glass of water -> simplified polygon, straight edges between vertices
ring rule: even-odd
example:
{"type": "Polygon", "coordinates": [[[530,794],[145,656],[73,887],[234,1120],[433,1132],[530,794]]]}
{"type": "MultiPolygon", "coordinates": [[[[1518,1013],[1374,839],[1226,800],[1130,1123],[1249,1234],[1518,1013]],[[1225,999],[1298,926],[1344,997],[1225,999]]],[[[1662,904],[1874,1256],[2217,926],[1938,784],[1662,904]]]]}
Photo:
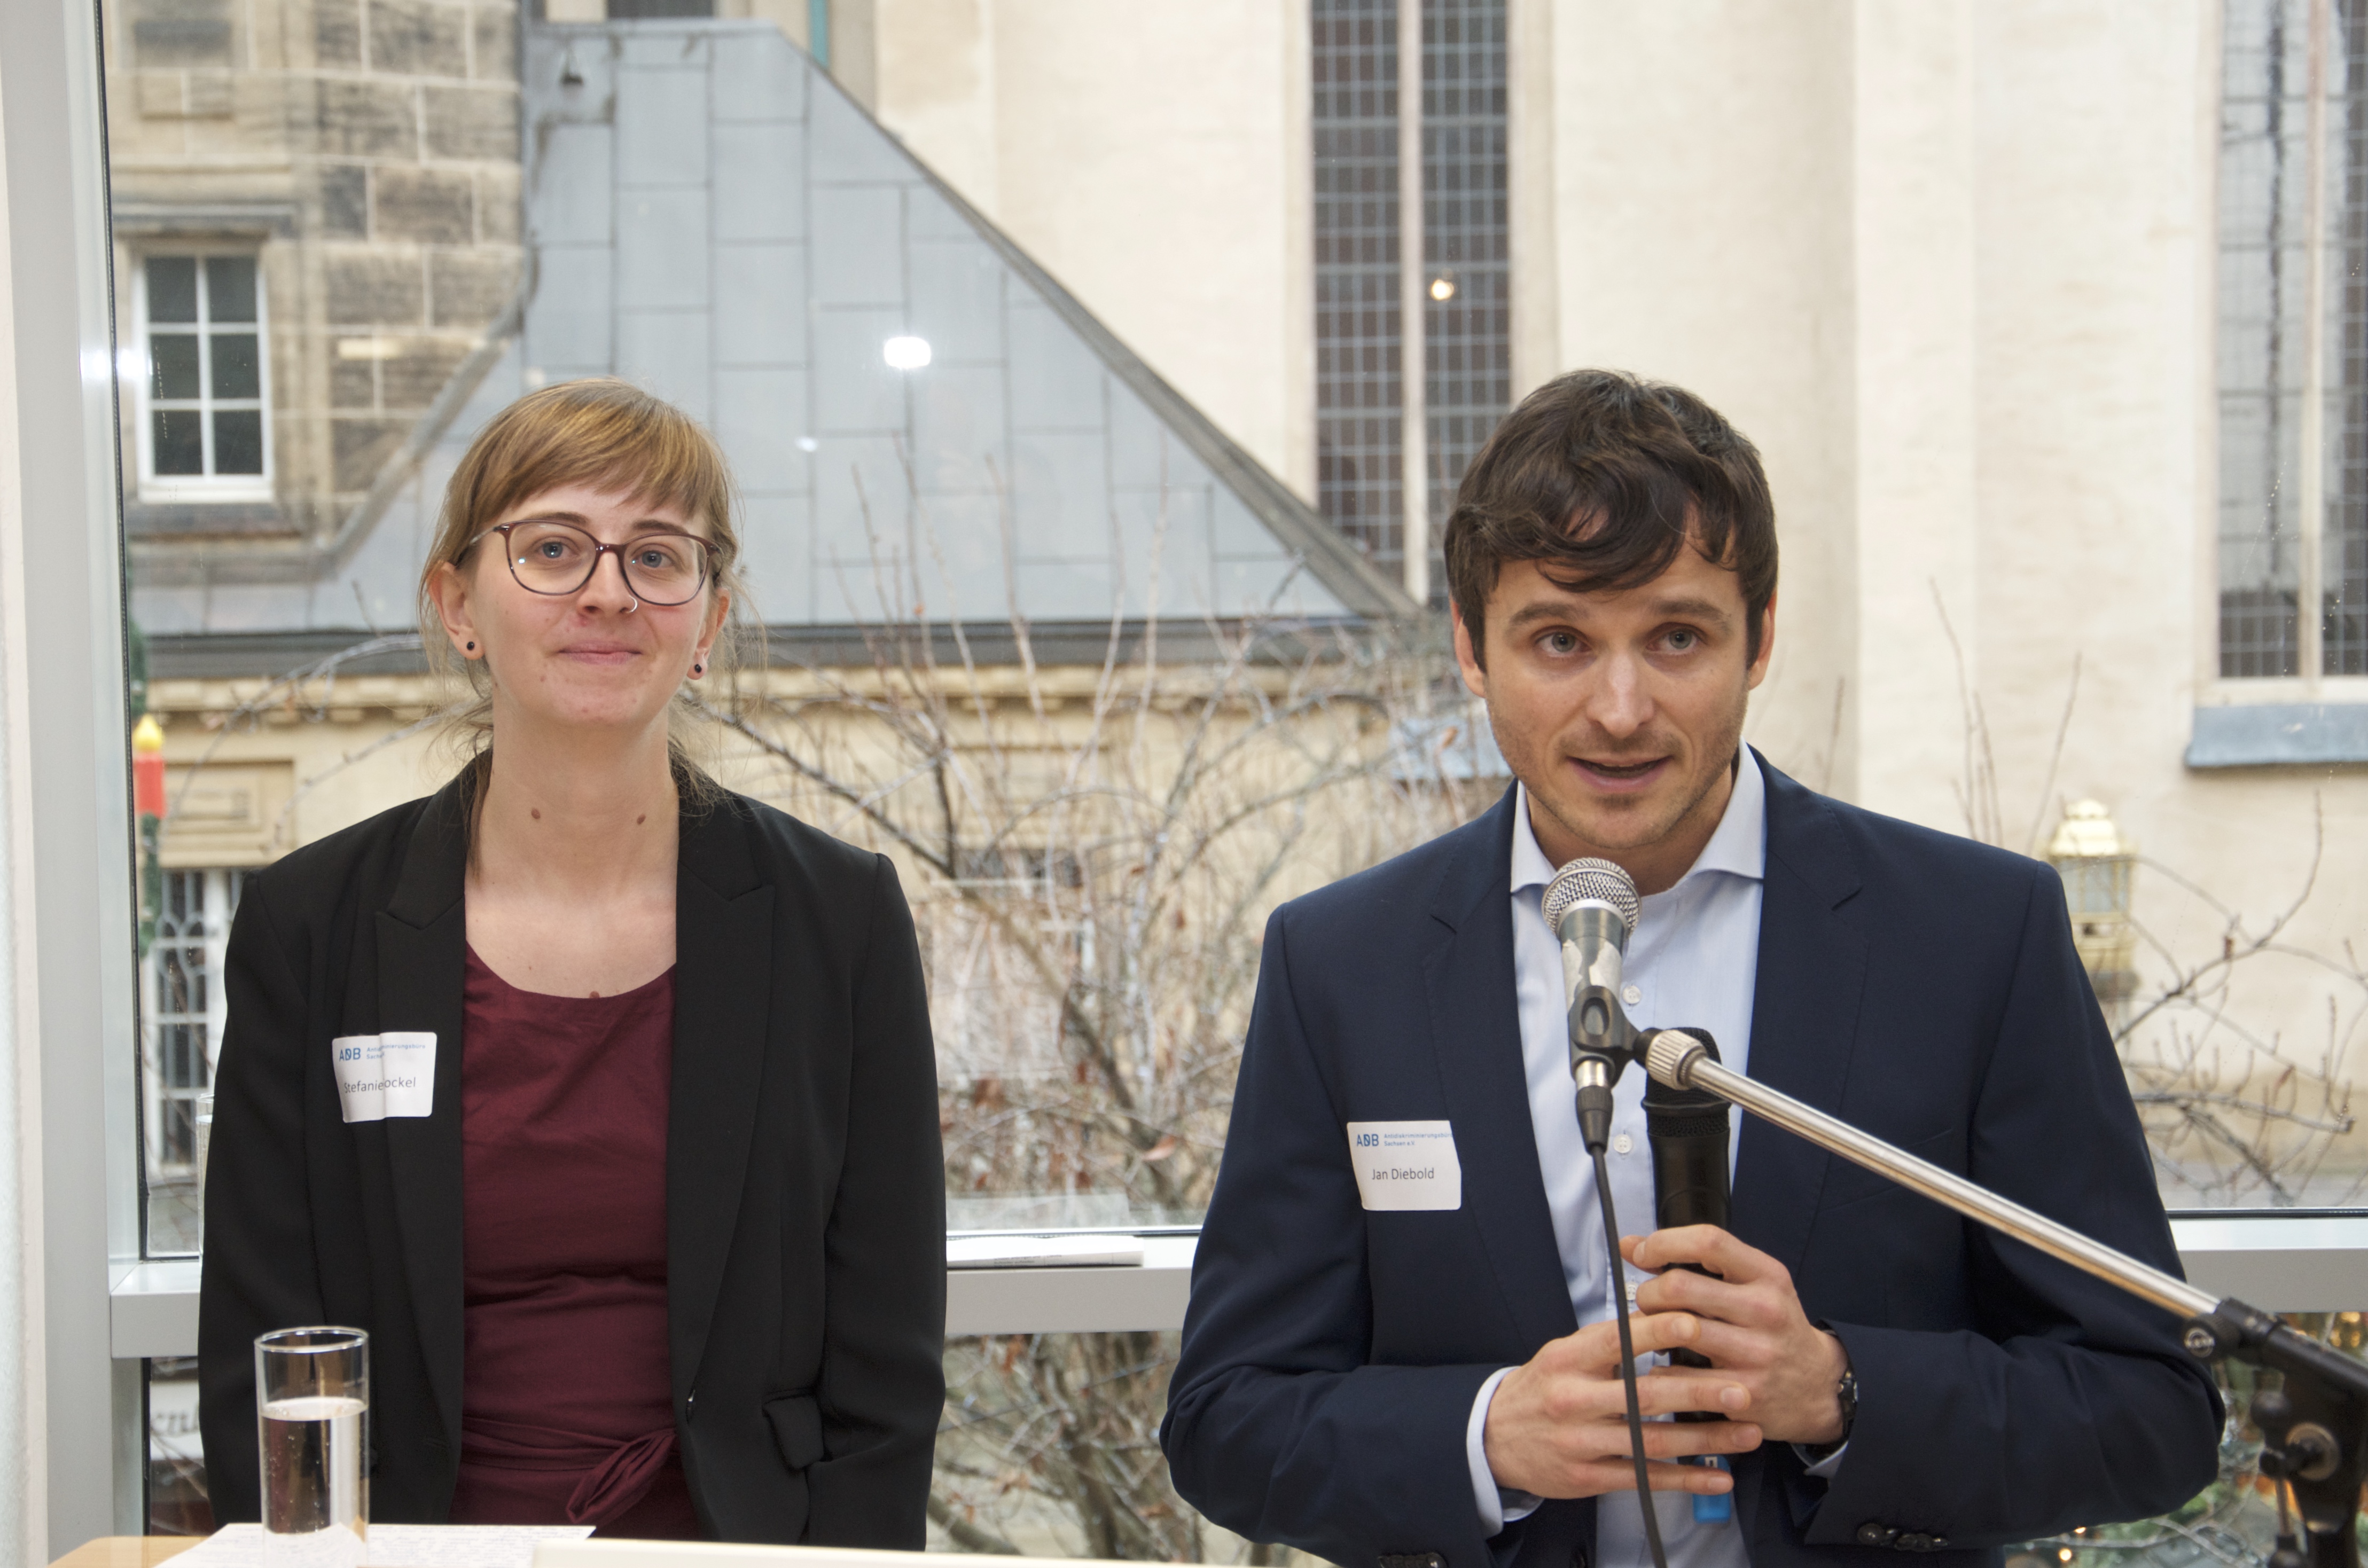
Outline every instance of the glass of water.
{"type": "Polygon", "coordinates": [[[326,1326],[292,1328],[259,1335],[255,1345],[261,1469],[261,1501],[267,1568],[362,1568],[367,1560],[367,1493],[364,1473],[368,1394],[368,1335],[360,1330],[326,1326]]]}

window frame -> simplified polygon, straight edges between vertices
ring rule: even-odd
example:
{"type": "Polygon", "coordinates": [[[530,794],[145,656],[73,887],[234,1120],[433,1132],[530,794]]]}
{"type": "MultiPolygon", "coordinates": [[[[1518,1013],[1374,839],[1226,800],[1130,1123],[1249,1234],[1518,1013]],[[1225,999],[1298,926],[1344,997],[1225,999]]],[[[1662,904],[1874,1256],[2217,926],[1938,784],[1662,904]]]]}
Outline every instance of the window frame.
{"type": "MultiPolygon", "coordinates": [[[[2219,290],[2228,250],[2223,234],[2227,38],[2226,6],[2204,8],[2201,81],[2210,89],[2198,101],[2197,309],[2205,350],[2196,357],[2195,380],[2199,431],[2193,591],[2194,626],[2191,741],[2183,760],[2198,770],[2368,762],[2368,676],[2327,675],[2320,603],[2325,578],[2328,425],[2325,395],[2330,356],[2328,311],[2330,210],[2325,158],[2340,153],[2340,101],[2320,92],[2311,119],[2305,255],[2310,260],[2305,291],[2314,329],[2306,335],[2297,440],[2296,675],[2243,676],[2222,674],[2223,312],[2219,290]]],[[[2321,3],[2309,7],[2314,25],[2334,28],[2332,6],[2321,3]]],[[[2341,41],[2329,32],[2328,49],[2341,41]]]]}
{"type": "Polygon", "coordinates": [[[120,468],[116,404],[113,255],[108,210],[98,9],[83,0],[36,0],[0,6],[0,117],[5,117],[6,240],[19,506],[0,521],[0,713],[5,722],[6,846],[13,873],[0,888],[7,929],[9,1003],[0,1019],[9,1055],[36,1068],[0,1085],[27,1145],[0,1177],[9,1213],[22,1215],[25,1272],[0,1281],[0,1314],[35,1336],[41,1398],[0,1433],[0,1492],[14,1517],[39,1522],[51,1559],[97,1535],[139,1532],[144,1514],[144,1379],[142,1363],[110,1358],[108,1291],[139,1264],[138,1037],[120,468]],[[15,1187],[19,1170],[39,1181],[37,1202],[15,1187]]]}
{"type": "Polygon", "coordinates": [[[275,498],[276,477],[272,412],[271,334],[265,245],[158,237],[131,251],[133,274],[129,292],[132,316],[131,344],[118,350],[120,375],[134,388],[133,439],[138,454],[138,494],[142,502],[191,504],[269,502],[275,498]],[[192,334],[203,343],[216,335],[211,313],[210,290],[203,263],[211,257],[238,256],[253,259],[256,270],[256,312],[253,324],[257,354],[258,393],[256,399],[215,400],[202,367],[210,348],[201,347],[199,398],[158,400],[154,394],[150,348],[148,267],[153,260],[186,256],[198,261],[199,318],[192,334]],[[211,469],[214,441],[212,418],[218,408],[238,411],[252,403],[260,415],[261,472],[256,474],[160,475],[156,472],[153,419],[158,401],[199,413],[206,460],[211,469]]]}
{"type": "MultiPolygon", "coordinates": [[[[80,0],[0,6],[0,112],[6,114],[7,201],[17,424],[23,463],[24,514],[50,520],[38,557],[22,540],[8,541],[0,569],[11,625],[1,624],[14,877],[0,888],[22,983],[0,1026],[39,1065],[37,1143],[23,1161],[43,1177],[28,1249],[39,1248],[45,1406],[28,1487],[44,1489],[51,1558],[112,1527],[133,1534],[145,1512],[139,1331],[187,1303],[193,1337],[196,1260],[141,1261],[137,1254],[137,1032],[131,940],[131,822],[123,712],[121,524],[117,501],[109,256],[95,8],[80,0]],[[141,1289],[147,1277],[179,1271],[187,1291],[141,1289]],[[41,565],[42,592],[26,595],[22,568],[41,565]],[[26,650],[41,650],[41,681],[28,679],[26,650]],[[17,743],[33,732],[43,737],[37,755],[17,743]]],[[[2316,1210],[2292,1217],[2212,1216],[2209,1222],[2357,1271],[2368,1256],[2368,1237],[2316,1210]],[[2301,1220],[2328,1224],[2324,1242],[2291,1244],[2281,1229],[2301,1220]]],[[[1116,1279],[1118,1272],[1044,1269],[1014,1282],[1026,1300],[1059,1311],[1081,1282],[1116,1279]]],[[[2203,579],[2216,599],[2216,567],[2203,579]]]]}

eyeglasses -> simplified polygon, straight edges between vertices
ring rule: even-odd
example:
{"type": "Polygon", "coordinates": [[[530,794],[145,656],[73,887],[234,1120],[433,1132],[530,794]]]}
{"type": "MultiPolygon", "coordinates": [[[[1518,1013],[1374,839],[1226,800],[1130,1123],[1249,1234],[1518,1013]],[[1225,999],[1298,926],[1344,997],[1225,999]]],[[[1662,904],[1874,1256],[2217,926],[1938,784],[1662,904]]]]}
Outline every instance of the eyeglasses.
{"type": "Polygon", "coordinates": [[[538,595],[566,596],[581,590],[591,579],[603,554],[616,554],[627,586],[636,599],[660,606],[682,605],[696,597],[712,572],[716,547],[697,536],[676,530],[642,532],[622,545],[605,542],[577,525],[552,519],[533,519],[497,525],[471,540],[471,547],[491,534],[503,535],[509,569],[519,585],[538,595]]]}

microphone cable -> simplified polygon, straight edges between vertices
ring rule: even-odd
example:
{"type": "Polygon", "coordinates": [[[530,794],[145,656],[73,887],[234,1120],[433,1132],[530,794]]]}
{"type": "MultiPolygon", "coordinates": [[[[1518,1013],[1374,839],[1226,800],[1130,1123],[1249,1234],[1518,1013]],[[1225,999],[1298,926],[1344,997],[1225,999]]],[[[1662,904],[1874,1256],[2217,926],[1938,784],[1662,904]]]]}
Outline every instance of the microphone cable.
{"type": "Polygon", "coordinates": [[[1620,1236],[1605,1149],[1598,1142],[1590,1149],[1609,1261],[1622,1364],[1627,1425],[1631,1439],[1635,1489],[1641,1508],[1653,1568],[1668,1568],[1650,1486],[1623,1262],[1619,1246],[1620,1236]]]}

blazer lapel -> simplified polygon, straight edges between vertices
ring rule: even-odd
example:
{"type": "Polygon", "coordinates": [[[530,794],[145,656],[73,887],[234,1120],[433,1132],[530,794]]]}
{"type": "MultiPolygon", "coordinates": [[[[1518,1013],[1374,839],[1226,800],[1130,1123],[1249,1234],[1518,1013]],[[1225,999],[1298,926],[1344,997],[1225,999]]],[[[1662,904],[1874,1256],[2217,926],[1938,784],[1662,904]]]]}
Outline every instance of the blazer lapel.
{"type": "Polygon", "coordinates": [[[1437,944],[1424,966],[1432,1035],[1443,1096],[1454,1129],[1463,1175],[1464,1211],[1478,1232],[1526,1347],[1574,1333],[1577,1325],[1564,1277],[1531,1124],[1516,992],[1509,885],[1511,843],[1518,792],[1509,789],[1492,811],[1463,831],[1462,853],[1451,856],[1430,914],[1437,944]]]}
{"type": "Polygon", "coordinates": [[[748,831],[734,801],[683,815],[678,865],[676,992],[667,1156],[669,1346],[674,1395],[679,1402],[690,1393],[716,1305],[745,1185],[762,1084],[772,989],[790,979],[773,965],[773,885],[757,880],[748,831]]]}
{"type": "MultiPolygon", "coordinates": [[[[1855,858],[1828,804],[1759,758],[1767,787],[1767,851],[1748,1064],[1750,1078],[1829,1112],[1839,1111],[1853,1053],[1867,959],[1867,941],[1842,912],[1861,885],[1855,858]]],[[[1748,1118],[1739,1147],[1732,1214],[1736,1234],[1798,1271],[1813,1216],[1832,1157],[1812,1144],[1759,1119],[1748,1118]]]]}
{"type": "Polygon", "coordinates": [[[393,901],[376,914],[378,1027],[381,1031],[433,1031],[437,1041],[432,1111],[428,1117],[390,1117],[380,1124],[418,1337],[451,1454],[459,1452],[463,1344],[462,1074],[466,843],[463,798],[458,783],[434,796],[413,831],[393,901]]]}

